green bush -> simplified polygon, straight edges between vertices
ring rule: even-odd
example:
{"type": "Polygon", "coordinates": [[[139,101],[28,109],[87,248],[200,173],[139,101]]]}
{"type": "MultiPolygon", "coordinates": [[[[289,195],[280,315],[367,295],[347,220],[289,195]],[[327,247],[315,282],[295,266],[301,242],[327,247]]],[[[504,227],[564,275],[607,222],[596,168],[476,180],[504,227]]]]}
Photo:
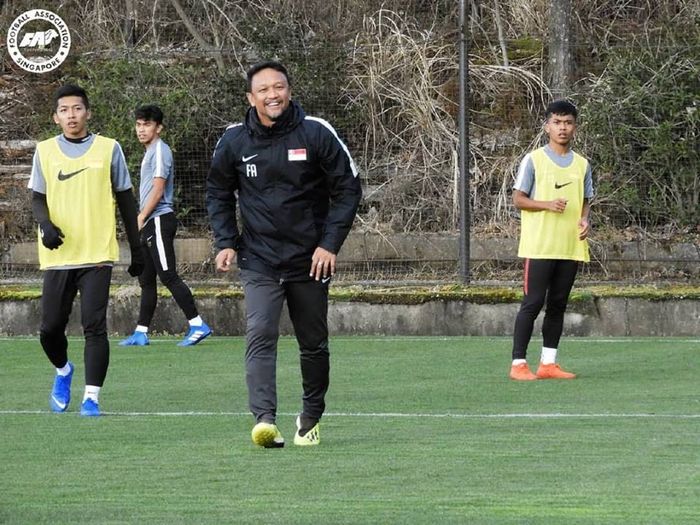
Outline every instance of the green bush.
{"type": "MultiPolygon", "coordinates": [[[[90,99],[91,111],[90,130],[118,140],[122,146],[136,188],[144,149],[136,139],[134,127],[134,111],[137,106],[148,103],[157,104],[163,109],[165,117],[163,138],[173,150],[176,168],[176,204],[179,218],[184,225],[200,230],[206,228],[206,212],[204,204],[204,185],[213,147],[228,123],[240,119],[247,108],[244,78],[232,73],[222,77],[208,60],[173,60],[134,56],[104,57],[85,56],[67,72],[61,83],[74,82],[85,88],[90,99]]],[[[43,131],[39,134],[44,137],[56,134],[56,127],[42,120],[43,131]]]]}
{"type": "Polygon", "coordinates": [[[623,227],[633,224],[650,228],[674,224],[683,228],[700,224],[700,91],[700,37],[687,36],[685,42],[667,39],[660,45],[649,43],[624,48],[612,54],[602,76],[592,81],[582,106],[583,122],[581,133],[586,145],[585,150],[591,159],[597,180],[600,213],[614,226],[623,227]]]}
{"type": "MultiPolygon", "coordinates": [[[[163,55],[125,53],[117,55],[84,55],[74,62],[66,65],[63,77],[56,80],[54,88],[64,83],[77,83],[87,90],[91,105],[90,130],[118,140],[122,146],[135,187],[137,187],[143,148],[136,139],[134,128],[134,111],[137,106],[148,103],[159,104],[165,116],[163,137],[173,150],[176,169],[176,210],[182,225],[198,234],[208,229],[204,195],[206,178],[214,146],[228,124],[242,119],[249,106],[245,96],[245,80],[240,67],[232,67],[222,74],[208,54],[175,53],[170,57],[163,55]]],[[[362,116],[346,109],[339,103],[345,79],[340,49],[327,50],[320,39],[312,39],[304,44],[303,37],[291,22],[287,26],[269,27],[264,35],[276,35],[280,42],[251,41],[253,60],[273,58],[288,64],[293,81],[293,93],[309,114],[326,118],[344,135],[349,130],[357,130],[362,116]],[[283,46],[285,39],[295,45],[283,46]]],[[[47,97],[35,113],[33,127],[38,138],[48,138],[60,131],[46,116],[52,114],[51,100],[47,97]]]]}

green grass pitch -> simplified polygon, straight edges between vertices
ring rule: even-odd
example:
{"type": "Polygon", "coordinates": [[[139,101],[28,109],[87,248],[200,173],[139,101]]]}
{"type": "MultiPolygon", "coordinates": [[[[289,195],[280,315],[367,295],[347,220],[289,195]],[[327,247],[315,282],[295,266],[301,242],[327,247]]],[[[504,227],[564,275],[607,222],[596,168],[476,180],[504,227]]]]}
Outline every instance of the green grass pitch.
{"type": "MultiPolygon", "coordinates": [[[[149,347],[121,348],[113,341],[109,374],[100,399],[104,416],[93,420],[77,415],[83,388],[82,339],[71,338],[69,353],[76,365],[71,406],[66,414],[49,413],[48,398],[53,372],[36,338],[0,338],[0,524],[80,523],[401,524],[700,524],[700,339],[563,339],[560,360],[564,367],[580,374],[577,380],[518,383],[507,380],[511,341],[507,338],[336,337],[331,340],[332,376],[319,447],[293,447],[294,418],[300,408],[301,389],[295,340],[282,338],[278,360],[279,426],[288,443],[284,449],[258,449],[251,442],[252,417],[248,414],[243,364],[243,339],[212,337],[194,348],[179,348],[174,338],[156,339],[149,347]]],[[[539,341],[531,343],[531,365],[537,361],[539,341]]]]}

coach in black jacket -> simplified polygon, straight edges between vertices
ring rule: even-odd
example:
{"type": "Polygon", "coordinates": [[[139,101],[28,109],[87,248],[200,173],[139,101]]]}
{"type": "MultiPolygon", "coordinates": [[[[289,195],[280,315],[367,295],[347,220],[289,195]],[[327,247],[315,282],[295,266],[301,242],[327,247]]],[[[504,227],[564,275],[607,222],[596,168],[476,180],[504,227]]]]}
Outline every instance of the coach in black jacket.
{"type": "Polygon", "coordinates": [[[286,299],[299,346],[303,387],[303,409],[298,419],[294,441],[298,446],[319,444],[319,422],[325,407],[324,399],[329,383],[329,360],[327,318],[328,286],[335,271],[336,257],[350,229],[361,198],[361,187],[355,166],[345,145],[326,121],[305,115],[301,107],[291,99],[289,76],[284,66],[276,62],[263,62],[252,67],[247,74],[247,97],[251,106],[243,123],[230,125],[216,146],[207,183],[207,206],[217,249],[216,266],[219,271],[229,271],[236,257],[244,289],[247,315],[246,373],[250,408],[257,421],[252,434],[254,443],[266,447],[281,447],[285,443],[276,425],[276,353],[282,304],[286,299]],[[240,234],[235,216],[237,199],[244,228],[240,234]]]}

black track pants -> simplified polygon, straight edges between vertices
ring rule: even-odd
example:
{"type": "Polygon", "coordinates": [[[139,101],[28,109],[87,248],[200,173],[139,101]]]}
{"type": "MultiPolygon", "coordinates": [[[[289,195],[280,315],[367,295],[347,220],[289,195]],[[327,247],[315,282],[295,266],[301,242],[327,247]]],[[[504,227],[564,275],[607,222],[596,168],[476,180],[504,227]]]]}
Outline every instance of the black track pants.
{"type": "Polygon", "coordinates": [[[329,386],[329,358],[327,316],[329,283],[312,280],[300,282],[284,282],[253,271],[241,269],[241,278],[244,288],[247,321],[245,360],[250,409],[257,421],[275,422],[277,407],[276,382],[276,363],[280,316],[283,303],[286,299],[299,348],[303,391],[303,415],[312,420],[320,420],[325,408],[325,395],[329,386]]]}
{"type": "Polygon", "coordinates": [[[176,263],[174,247],[174,241],[177,228],[177,219],[173,213],[168,213],[151,219],[146,223],[141,231],[141,239],[145,263],[144,271],[139,277],[139,282],[141,289],[141,294],[138,324],[146,327],[150,326],[157,304],[157,287],[156,276],[167,287],[176,302],[188,320],[197,317],[198,313],[193,296],[190,289],[183,281],[176,271],[176,263]]]}

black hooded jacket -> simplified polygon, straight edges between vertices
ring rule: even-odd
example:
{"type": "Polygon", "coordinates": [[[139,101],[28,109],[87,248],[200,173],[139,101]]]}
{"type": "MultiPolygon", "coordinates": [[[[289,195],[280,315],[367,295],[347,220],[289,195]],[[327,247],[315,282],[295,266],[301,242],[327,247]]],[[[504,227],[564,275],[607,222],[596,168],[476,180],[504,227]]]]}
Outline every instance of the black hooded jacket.
{"type": "Polygon", "coordinates": [[[329,123],[321,119],[306,116],[301,106],[292,100],[290,105],[272,127],[262,126],[254,107],[249,108],[244,123],[230,125],[216,146],[207,182],[206,203],[217,249],[232,248],[238,252],[238,265],[279,279],[308,280],[312,254],[318,246],[337,255],[351,227],[362,195],[360,180],[347,148],[329,123]],[[240,234],[236,218],[237,200],[243,225],[240,234]]]}

